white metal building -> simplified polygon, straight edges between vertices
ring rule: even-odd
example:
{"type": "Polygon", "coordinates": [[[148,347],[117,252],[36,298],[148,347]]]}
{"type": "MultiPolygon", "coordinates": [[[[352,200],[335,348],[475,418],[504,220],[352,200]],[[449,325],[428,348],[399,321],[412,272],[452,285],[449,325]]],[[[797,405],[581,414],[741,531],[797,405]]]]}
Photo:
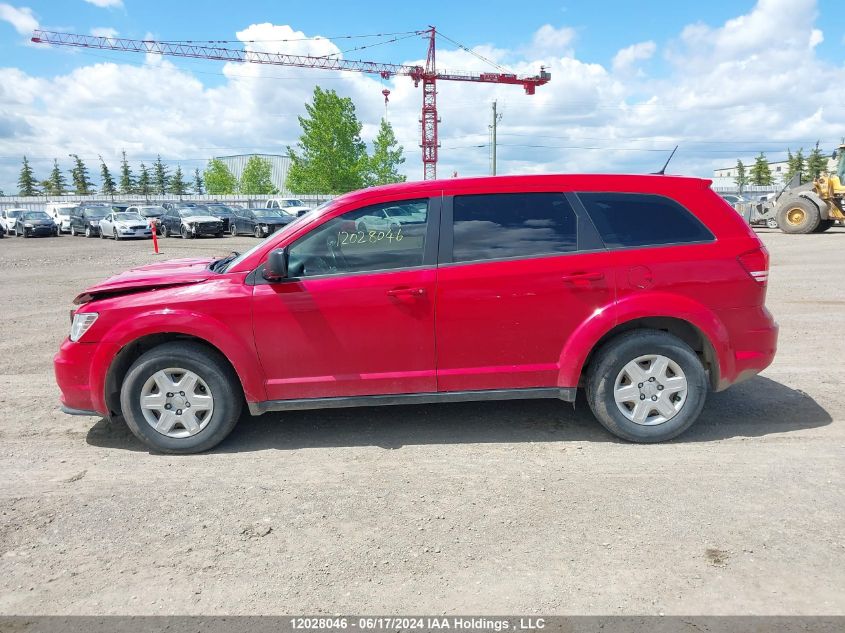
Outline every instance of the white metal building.
{"type": "MultiPolygon", "coordinates": [[[[735,178],[737,177],[736,164],[733,166],[714,170],[713,175],[713,181],[714,187],[730,187],[735,186],[735,178]]],[[[783,185],[783,177],[788,169],[788,164],[786,160],[780,161],[769,161],[768,164],[774,179],[774,185],[783,185]]],[[[828,158],[828,164],[827,169],[829,173],[835,173],[837,161],[832,158],[828,158]]],[[[753,160],[745,164],[746,174],[749,175],[753,164],[753,160]]]]}
{"type": "Polygon", "coordinates": [[[219,156],[214,159],[222,161],[239,181],[249,159],[255,155],[269,162],[271,166],[271,178],[273,183],[281,193],[287,193],[285,183],[290,165],[290,159],[288,155],[266,154],[243,154],[239,155],[219,156]]]}

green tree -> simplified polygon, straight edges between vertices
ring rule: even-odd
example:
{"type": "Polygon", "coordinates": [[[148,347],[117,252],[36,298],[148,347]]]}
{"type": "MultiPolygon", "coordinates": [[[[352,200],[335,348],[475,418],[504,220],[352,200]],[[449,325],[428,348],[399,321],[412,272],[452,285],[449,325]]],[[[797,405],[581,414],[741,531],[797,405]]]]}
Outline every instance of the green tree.
{"type": "Polygon", "coordinates": [[[101,194],[112,196],[116,193],[116,184],[108,168],[101,155],[99,156],[101,163],[101,194]]]}
{"type": "Polygon", "coordinates": [[[291,162],[285,187],[296,193],[343,193],[363,187],[368,166],[366,147],[360,136],[362,125],[357,118],[352,100],[347,97],[340,98],[333,89],[325,91],[315,86],[312,104],[305,104],[307,116],[298,118],[302,131],[296,150],[287,147],[291,162]]]}
{"type": "Polygon", "coordinates": [[[123,150],[121,164],[119,189],[121,194],[130,194],[135,192],[137,188],[137,184],[127,160],[125,150],[123,150]]]}
{"type": "Polygon", "coordinates": [[[213,159],[209,161],[204,173],[204,180],[207,193],[214,195],[222,195],[234,193],[237,185],[237,180],[225,164],[218,159],[213,159]]]}
{"type": "Polygon", "coordinates": [[[274,194],[279,192],[272,181],[272,167],[269,161],[258,156],[251,156],[247,162],[241,177],[239,185],[239,192],[246,194],[274,194]]]}
{"type": "Polygon", "coordinates": [[[167,166],[163,164],[160,155],[157,155],[157,158],[153,166],[153,183],[155,194],[165,194],[167,191],[170,177],[169,175],[167,166]]]}
{"type": "Polygon", "coordinates": [[[754,164],[751,168],[750,173],[750,180],[751,184],[764,186],[773,184],[773,179],[770,168],[764,153],[761,152],[758,157],[756,157],[754,164]]]}
{"type": "Polygon", "coordinates": [[[803,154],[803,148],[801,148],[793,155],[790,150],[788,150],[787,161],[787,169],[783,177],[784,185],[794,178],[797,174],[800,178],[799,183],[806,180],[806,163],[803,154]]]}
{"type": "Polygon", "coordinates": [[[44,191],[49,195],[57,196],[65,193],[67,186],[67,182],[60,168],[56,159],[54,159],[54,165],[51,171],[48,179],[44,184],[44,191]]]}
{"type": "Polygon", "coordinates": [[[742,193],[744,189],[749,183],[749,179],[746,168],[742,161],[738,159],[736,167],[736,176],[734,180],[738,188],[740,193],[742,193]]]}
{"type": "Polygon", "coordinates": [[[819,146],[819,142],[818,140],[813,149],[810,153],[807,159],[807,174],[809,179],[814,179],[819,177],[822,173],[826,171],[828,162],[826,157],[822,152],[819,146]]]}
{"type": "Polygon", "coordinates": [[[175,195],[182,196],[187,192],[188,184],[184,179],[181,167],[178,165],[173,175],[169,180],[169,192],[175,195]]]}
{"type": "Polygon", "coordinates": [[[391,125],[384,117],[381,121],[379,132],[373,143],[373,153],[369,160],[366,184],[370,186],[402,182],[406,181],[406,176],[399,173],[399,168],[405,161],[403,154],[404,148],[398,143],[391,125]]]}
{"type": "Polygon", "coordinates": [[[204,186],[203,179],[198,168],[195,168],[193,184],[194,193],[201,196],[204,192],[204,186]]]}
{"type": "Polygon", "coordinates": [[[18,181],[19,195],[24,196],[32,196],[37,195],[37,183],[31,166],[28,161],[27,157],[23,155],[23,162],[18,181]]]}
{"type": "Polygon", "coordinates": [[[88,173],[88,169],[80,157],[76,154],[70,154],[74,161],[74,165],[70,172],[76,195],[88,195],[92,192],[93,184],[90,179],[88,173]]]}
{"type": "Polygon", "coordinates": [[[152,182],[150,173],[143,161],[140,165],[140,170],[136,188],[136,192],[148,197],[152,190],[152,182]]]}

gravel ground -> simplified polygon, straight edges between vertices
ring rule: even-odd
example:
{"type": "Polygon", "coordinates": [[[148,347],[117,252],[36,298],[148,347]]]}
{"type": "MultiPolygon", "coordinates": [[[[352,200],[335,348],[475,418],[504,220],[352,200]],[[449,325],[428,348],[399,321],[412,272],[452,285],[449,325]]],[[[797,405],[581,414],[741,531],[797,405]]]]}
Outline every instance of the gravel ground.
{"type": "MultiPolygon", "coordinates": [[[[0,240],[3,335],[0,339],[0,614],[517,613],[608,614],[845,614],[844,472],[845,468],[845,357],[840,330],[845,318],[845,229],[799,237],[761,230],[773,260],[768,303],[781,325],[780,350],[773,366],[758,378],[710,397],[701,419],[682,439],[646,447],[615,441],[594,422],[586,406],[542,401],[414,406],[272,414],[245,420],[215,452],[194,457],[152,455],[123,428],[92,418],[62,415],[50,360],[68,329],[71,298],[86,285],[126,268],[155,260],[150,244],[69,238],[0,240]]],[[[222,240],[163,240],[164,258],[245,250],[254,240],[228,237],[222,240]]]]}

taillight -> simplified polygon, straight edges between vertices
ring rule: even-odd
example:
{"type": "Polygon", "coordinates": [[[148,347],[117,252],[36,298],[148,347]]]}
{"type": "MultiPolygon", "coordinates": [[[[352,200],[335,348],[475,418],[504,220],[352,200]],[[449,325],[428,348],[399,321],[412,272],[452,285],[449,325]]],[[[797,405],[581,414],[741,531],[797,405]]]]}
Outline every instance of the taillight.
{"type": "Polygon", "coordinates": [[[767,250],[762,246],[758,248],[742,254],[738,256],[738,260],[743,267],[754,280],[762,284],[766,283],[768,279],[768,270],[769,258],[767,250]]]}

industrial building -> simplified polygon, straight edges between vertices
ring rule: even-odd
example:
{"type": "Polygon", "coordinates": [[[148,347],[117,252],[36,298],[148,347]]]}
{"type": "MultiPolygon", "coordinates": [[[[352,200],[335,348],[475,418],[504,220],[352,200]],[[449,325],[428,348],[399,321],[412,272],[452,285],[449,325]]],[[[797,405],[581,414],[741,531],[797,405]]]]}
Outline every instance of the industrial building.
{"type": "MultiPolygon", "coordinates": [[[[732,166],[713,170],[713,186],[717,188],[730,188],[735,186],[735,180],[737,176],[736,163],[732,166]]],[[[783,185],[783,177],[788,170],[788,164],[786,160],[769,161],[768,164],[774,179],[774,185],[783,185]]],[[[835,174],[837,162],[835,158],[828,158],[827,171],[835,174]]],[[[750,176],[751,169],[755,161],[751,160],[745,164],[746,174],[750,176]]]]}
{"type": "Polygon", "coordinates": [[[281,193],[288,193],[285,184],[290,165],[290,157],[286,155],[270,154],[242,154],[238,155],[219,156],[214,158],[224,164],[239,181],[248,161],[251,157],[256,156],[269,162],[271,166],[271,178],[274,185],[281,193]]]}

